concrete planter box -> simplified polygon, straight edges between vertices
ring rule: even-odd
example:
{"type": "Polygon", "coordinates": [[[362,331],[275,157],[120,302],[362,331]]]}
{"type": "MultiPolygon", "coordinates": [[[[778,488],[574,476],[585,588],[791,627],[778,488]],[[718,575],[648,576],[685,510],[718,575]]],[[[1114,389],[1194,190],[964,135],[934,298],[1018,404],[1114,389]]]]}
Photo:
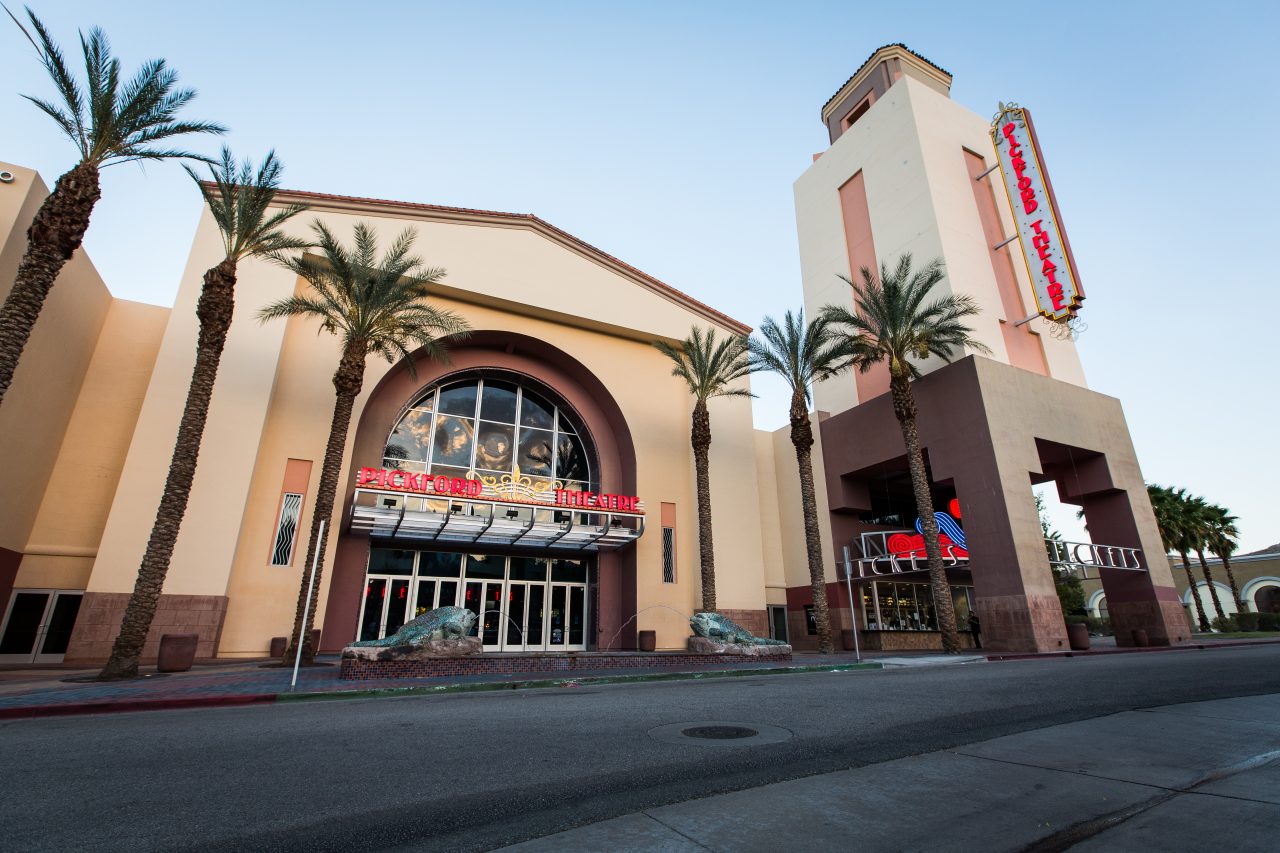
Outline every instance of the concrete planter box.
{"type": "Polygon", "coordinates": [[[288,637],[273,637],[270,642],[269,656],[273,658],[283,658],[287,647],[288,637]]]}
{"type": "Polygon", "coordinates": [[[1067,624],[1067,630],[1069,646],[1072,650],[1088,650],[1090,646],[1090,638],[1087,624],[1081,623],[1067,624]]]}
{"type": "Polygon", "coordinates": [[[643,630],[638,632],[638,650],[644,652],[653,652],[656,648],[656,631],[652,630],[643,630]]]}

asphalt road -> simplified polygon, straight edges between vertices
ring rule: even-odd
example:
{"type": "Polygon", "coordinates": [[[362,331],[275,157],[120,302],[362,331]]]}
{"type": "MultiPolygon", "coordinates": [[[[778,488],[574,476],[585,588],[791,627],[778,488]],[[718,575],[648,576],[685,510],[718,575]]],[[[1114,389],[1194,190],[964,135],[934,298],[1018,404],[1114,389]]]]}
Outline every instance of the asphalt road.
{"type": "MultiPolygon", "coordinates": [[[[484,850],[651,807],[706,795],[874,763],[1127,709],[1280,691],[1280,647],[1261,646],[1226,650],[975,664],[944,667],[605,686],[12,721],[0,725],[0,842],[6,850],[484,850]],[[658,741],[646,733],[657,726],[700,721],[751,722],[783,727],[795,735],[785,742],[730,748],[658,741]]],[[[952,798],[981,780],[956,780],[952,798]]]]}

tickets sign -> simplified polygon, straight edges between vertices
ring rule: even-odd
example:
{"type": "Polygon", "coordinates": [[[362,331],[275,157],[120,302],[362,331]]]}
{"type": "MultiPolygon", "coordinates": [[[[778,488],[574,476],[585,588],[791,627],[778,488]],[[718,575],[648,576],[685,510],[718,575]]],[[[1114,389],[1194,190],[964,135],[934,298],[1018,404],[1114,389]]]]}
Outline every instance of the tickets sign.
{"type": "Polygon", "coordinates": [[[997,160],[1017,227],[1017,236],[1030,276],[1039,314],[1050,320],[1063,320],[1075,315],[1084,297],[1072,256],[1028,111],[1015,105],[1001,105],[991,129],[997,160]]]}

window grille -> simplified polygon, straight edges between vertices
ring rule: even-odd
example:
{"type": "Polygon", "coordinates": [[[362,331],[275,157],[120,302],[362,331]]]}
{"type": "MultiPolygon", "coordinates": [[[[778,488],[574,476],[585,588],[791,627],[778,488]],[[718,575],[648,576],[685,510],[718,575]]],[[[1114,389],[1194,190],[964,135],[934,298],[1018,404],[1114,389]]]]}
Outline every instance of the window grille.
{"type": "Polygon", "coordinates": [[[297,535],[297,529],[303,495],[296,493],[286,493],[283,497],[280,515],[275,537],[271,561],[271,566],[291,566],[297,535]]]}
{"type": "Polygon", "coordinates": [[[675,559],[674,542],[675,532],[673,527],[662,527],[663,579],[663,583],[675,583],[675,559]]]}

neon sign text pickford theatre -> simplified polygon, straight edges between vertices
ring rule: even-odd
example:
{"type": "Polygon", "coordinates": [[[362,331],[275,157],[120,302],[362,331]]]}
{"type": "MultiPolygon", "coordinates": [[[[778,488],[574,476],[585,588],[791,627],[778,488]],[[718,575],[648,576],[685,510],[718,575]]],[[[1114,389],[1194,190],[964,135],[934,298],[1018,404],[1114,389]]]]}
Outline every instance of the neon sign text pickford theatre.
{"type": "Polygon", "coordinates": [[[557,506],[590,509],[613,512],[644,513],[642,504],[638,496],[594,492],[559,488],[520,490],[529,492],[529,497],[510,489],[505,489],[496,481],[491,483],[478,479],[408,472],[401,469],[360,468],[357,477],[357,487],[371,487],[411,493],[482,499],[494,499],[517,503],[550,504],[557,506]]]}
{"type": "Polygon", "coordinates": [[[1003,104],[992,125],[991,133],[1001,173],[1017,227],[1017,234],[1033,287],[1039,313],[1050,320],[1063,320],[1076,312],[1084,298],[1072,255],[1061,225],[1059,212],[1043,163],[1043,159],[1028,111],[1016,106],[1003,104]]]}

